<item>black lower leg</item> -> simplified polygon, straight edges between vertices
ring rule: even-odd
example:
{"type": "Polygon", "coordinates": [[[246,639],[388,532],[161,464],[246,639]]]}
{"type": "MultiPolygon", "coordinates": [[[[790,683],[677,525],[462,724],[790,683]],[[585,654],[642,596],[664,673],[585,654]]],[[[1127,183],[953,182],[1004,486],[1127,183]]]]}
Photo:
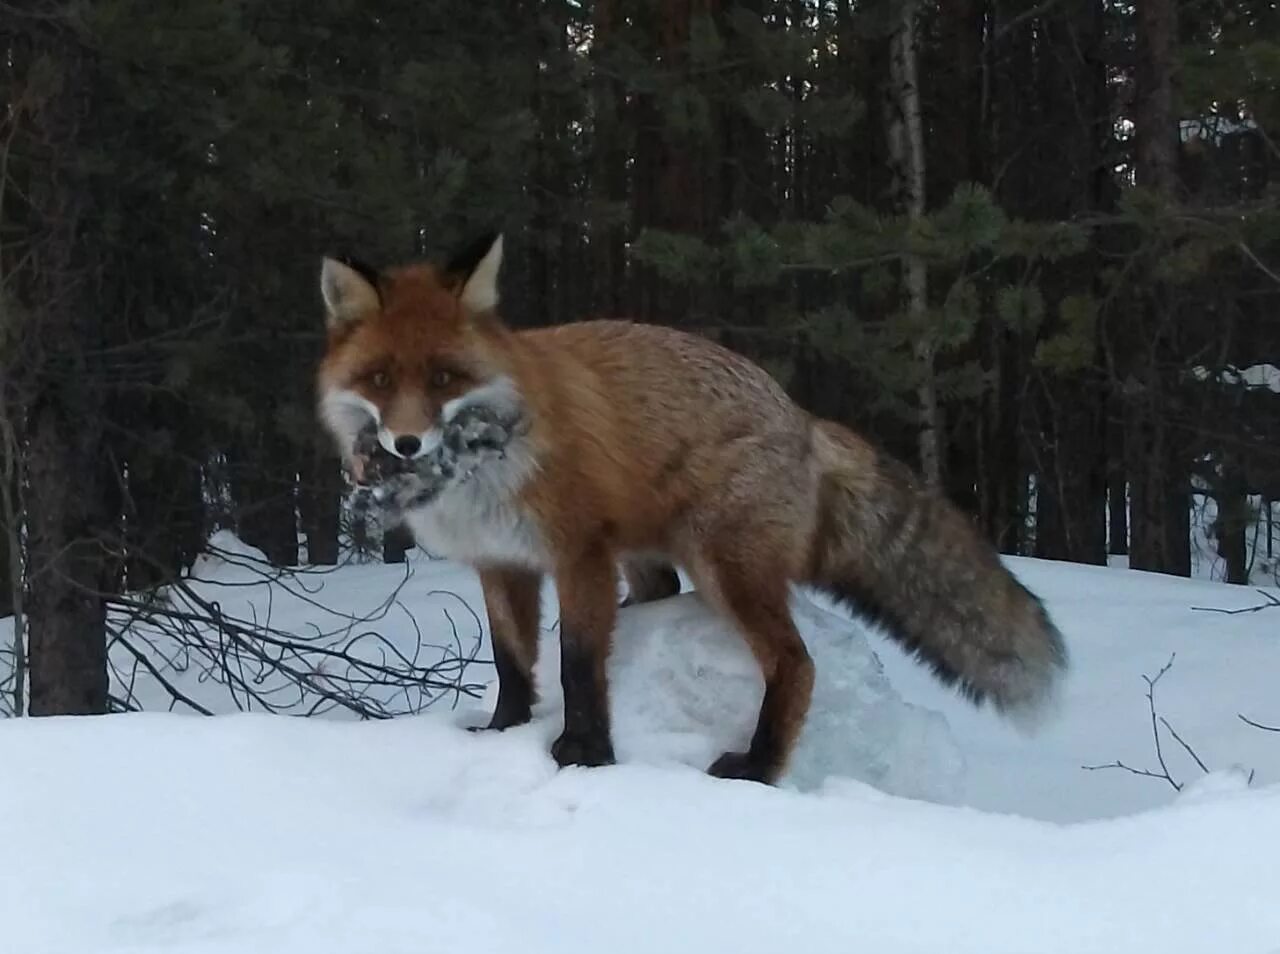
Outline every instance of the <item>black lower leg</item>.
{"type": "Polygon", "coordinates": [[[531,708],[533,700],[533,690],[531,676],[526,672],[513,652],[501,640],[495,639],[493,648],[495,663],[499,681],[498,700],[491,720],[487,728],[499,730],[526,723],[531,720],[531,708]]]}
{"type": "Polygon", "coordinates": [[[592,766],[610,764],[615,761],[610,731],[604,658],[598,649],[586,643],[570,630],[561,630],[561,679],[564,692],[565,722],[563,731],[552,747],[552,755],[561,766],[572,764],[592,766]]]}
{"type": "Polygon", "coordinates": [[[766,691],[756,729],[746,752],[726,752],[709,769],[710,774],[720,777],[750,780],[768,783],[775,781],[785,762],[787,754],[781,722],[780,688],[776,681],[766,691]]]}
{"type": "Polygon", "coordinates": [[[537,655],[541,575],[515,568],[485,567],[479,570],[491,632],[494,659],[499,685],[497,704],[488,728],[499,730],[530,721],[534,693],[531,674],[537,655]]]}
{"type": "Polygon", "coordinates": [[[780,627],[772,644],[776,648],[771,667],[766,668],[766,689],[754,733],[747,751],[726,753],[711,766],[710,773],[721,777],[746,779],[772,784],[783,772],[795,743],[800,734],[810,703],[814,680],[814,668],[811,658],[798,634],[790,627],[780,627]]]}

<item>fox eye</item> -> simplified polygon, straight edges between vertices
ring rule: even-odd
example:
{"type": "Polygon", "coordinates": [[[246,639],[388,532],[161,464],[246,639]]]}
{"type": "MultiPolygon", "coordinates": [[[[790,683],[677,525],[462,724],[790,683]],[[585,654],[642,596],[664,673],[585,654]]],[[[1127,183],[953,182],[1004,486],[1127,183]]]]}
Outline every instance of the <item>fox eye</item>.
{"type": "Polygon", "coordinates": [[[374,372],[371,378],[371,382],[375,388],[384,389],[390,385],[390,375],[384,369],[374,372]]]}
{"type": "Polygon", "coordinates": [[[432,372],[430,379],[431,386],[435,388],[441,388],[445,387],[452,382],[454,375],[448,369],[437,369],[432,372]]]}

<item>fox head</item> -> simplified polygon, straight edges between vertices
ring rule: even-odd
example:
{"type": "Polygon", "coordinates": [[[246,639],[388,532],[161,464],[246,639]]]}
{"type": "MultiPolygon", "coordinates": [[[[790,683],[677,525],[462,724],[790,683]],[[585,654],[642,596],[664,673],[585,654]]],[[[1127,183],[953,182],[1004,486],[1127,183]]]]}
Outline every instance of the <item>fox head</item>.
{"type": "Polygon", "coordinates": [[[426,454],[439,442],[441,425],[468,401],[479,396],[497,397],[512,387],[499,360],[498,339],[505,334],[494,314],[498,301],[497,281],[502,255],[502,236],[488,236],[463,250],[445,265],[417,264],[379,272],[354,260],[323,259],[320,286],[327,313],[328,344],[317,375],[319,414],[349,466],[358,465],[353,452],[358,433],[375,425],[380,445],[393,455],[408,459],[426,454]]]}

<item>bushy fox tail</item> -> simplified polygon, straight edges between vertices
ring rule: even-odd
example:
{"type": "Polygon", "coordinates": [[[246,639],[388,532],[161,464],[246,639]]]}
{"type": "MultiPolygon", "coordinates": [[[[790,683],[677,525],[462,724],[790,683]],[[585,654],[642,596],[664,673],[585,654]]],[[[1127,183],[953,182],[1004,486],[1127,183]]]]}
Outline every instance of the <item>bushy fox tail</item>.
{"type": "Polygon", "coordinates": [[[815,422],[815,447],[822,476],[820,507],[811,556],[809,582],[880,624],[889,635],[928,666],[944,684],[953,685],[976,704],[988,699],[996,709],[1013,717],[1033,717],[1048,701],[1068,659],[1062,639],[1038,600],[1003,567],[995,550],[942,494],[928,489],[908,468],[831,422],[815,422]]]}

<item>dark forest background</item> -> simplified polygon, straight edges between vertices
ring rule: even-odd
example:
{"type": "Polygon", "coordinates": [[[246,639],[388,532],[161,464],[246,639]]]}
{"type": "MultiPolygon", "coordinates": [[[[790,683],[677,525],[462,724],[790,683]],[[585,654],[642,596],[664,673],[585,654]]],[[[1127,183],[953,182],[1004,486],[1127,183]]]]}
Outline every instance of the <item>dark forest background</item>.
{"type": "MultiPolygon", "coordinates": [[[[231,528],[277,565],[330,564],[378,542],[344,507],[340,467],[315,426],[311,380],[323,333],[316,278],[321,254],[345,250],[383,264],[443,253],[485,228],[506,232],[505,317],[519,327],[619,315],[697,330],[761,361],[812,411],[858,427],[940,483],[1004,552],[1099,564],[1125,553],[1132,567],[1188,575],[1196,501],[1211,506],[1209,534],[1230,582],[1246,582],[1280,485],[1280,396],[1232,370],[1280,363],[1280,11],[1272,1],[1176,0],[872,0],[277,0],[2,0],[0,25],[0,617],[19,611],[30,645],[30,712],[101,711],[108,707],[103,625],[113,598],[179,578],[216,528],[231,528]]],[[[405,540],[388,533],[384,558],[403,559],[405,540]]]]}

